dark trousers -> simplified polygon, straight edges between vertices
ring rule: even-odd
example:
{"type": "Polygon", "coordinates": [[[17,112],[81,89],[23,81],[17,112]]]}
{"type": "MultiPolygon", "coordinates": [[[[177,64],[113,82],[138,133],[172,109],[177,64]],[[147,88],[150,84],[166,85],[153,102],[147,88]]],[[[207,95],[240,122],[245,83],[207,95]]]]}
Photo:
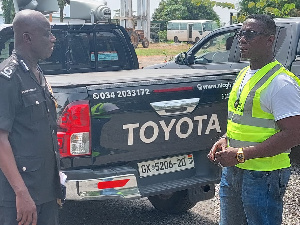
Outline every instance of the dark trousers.
{"type": "Polygon", "coordinates": [[[283,198],[290,175],[290,168],[281,169],[267,172],[261,171],[242,170],[236,167],[223,167],[222,176],[220,184],[220,225],[281,225],[283,208],[283,198]]]}
{"type": "MultiPolygon", "coordinates": [[[[57,200],[49,202],[39,205],[36,206],[37,210],[37,216],[38,222],[37,220],[37,225],[59,225],[58,211],[58,207],[59,207],[56,201],[57,200]]],[[[0,224],[3,225],[18,225],[18,222],[16,221],[17,215],[16,211],[16,207],[6,207],[0,206],[0,224]]]]}

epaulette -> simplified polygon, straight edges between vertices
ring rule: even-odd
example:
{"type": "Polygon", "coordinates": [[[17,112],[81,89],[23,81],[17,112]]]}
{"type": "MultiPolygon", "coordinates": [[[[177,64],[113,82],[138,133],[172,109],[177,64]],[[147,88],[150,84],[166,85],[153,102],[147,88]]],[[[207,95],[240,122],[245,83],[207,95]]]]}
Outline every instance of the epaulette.
{"type": "Polygon", "coordinates": [[[10,57],[12,58],[9,58],[3,62],[1,63],[0,68],[0,77],[4,77],[6,79],[10,80],[12,76],[16,70],[17,68],[18,62],[14,57],[10,57]]]}

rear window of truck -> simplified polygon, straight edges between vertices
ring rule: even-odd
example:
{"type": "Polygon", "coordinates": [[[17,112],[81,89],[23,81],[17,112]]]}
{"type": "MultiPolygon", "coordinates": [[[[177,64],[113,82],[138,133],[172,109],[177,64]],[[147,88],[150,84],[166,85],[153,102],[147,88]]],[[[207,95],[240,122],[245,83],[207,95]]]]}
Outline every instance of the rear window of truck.
{"type": "MultiPolygon", "coordinates": [[[[112,30],[108,31],[99,31],[90,29],[78,30],[74,29],[67,30],[66,26],[61,29],[56,25],[52,31],[56,39],[54,50],[51,57],[39,63],[45,74],[53,74],[74,73],[81,72],[79,73],[101,71],[108,71],[132,69],[129,60],[132,60],[128,56],[128,47],[122,36],[112,30]]],[[[14,46],[13,32],[11,27],[0,30],[0,62],[9,57],[13,50],[14,46]]]]}

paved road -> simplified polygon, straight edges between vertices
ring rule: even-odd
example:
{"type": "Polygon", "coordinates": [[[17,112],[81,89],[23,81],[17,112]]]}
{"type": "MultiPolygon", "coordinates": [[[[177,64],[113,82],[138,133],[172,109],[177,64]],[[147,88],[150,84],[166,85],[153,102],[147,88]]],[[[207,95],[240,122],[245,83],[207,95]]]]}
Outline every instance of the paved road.
{"type": "Polygon", "coordinates": [[[209,214],[209,202],[210,200],[199,203],[189,212],[181,215],[168,215],[160,212],[154,209],[149,201],[146,198],[144,199],[128,201],[116,200],[97,201],[77,202],[67,202],[64,206],[64,208],[60,210],[60,219],[61,225],[146,225],[217,225],[216,218],[212,220],[209,214]]]}

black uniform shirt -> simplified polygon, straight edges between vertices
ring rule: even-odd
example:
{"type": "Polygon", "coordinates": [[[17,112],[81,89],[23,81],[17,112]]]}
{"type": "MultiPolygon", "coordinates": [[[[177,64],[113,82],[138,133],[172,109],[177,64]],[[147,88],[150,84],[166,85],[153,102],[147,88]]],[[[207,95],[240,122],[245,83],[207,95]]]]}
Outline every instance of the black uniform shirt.
{"type": "MultiPolygon", "coordinates": [[[[9,132],[9,139],[17,165],[19,171],[33,199],[37,205],[60,198],[60,186],[57,162],[57,153],[58,149],[56,131],[56,110],[54,101],[45,79],[41,73],[41,83],[40,85],[35,76],[29,69],[22,59],[13,52],[10,57],[0,64],[0,129],[5,130],[9,132]]],[[[15,193],[0,169],[0,205],[6,205],[15,204],[15,193]]]]}

